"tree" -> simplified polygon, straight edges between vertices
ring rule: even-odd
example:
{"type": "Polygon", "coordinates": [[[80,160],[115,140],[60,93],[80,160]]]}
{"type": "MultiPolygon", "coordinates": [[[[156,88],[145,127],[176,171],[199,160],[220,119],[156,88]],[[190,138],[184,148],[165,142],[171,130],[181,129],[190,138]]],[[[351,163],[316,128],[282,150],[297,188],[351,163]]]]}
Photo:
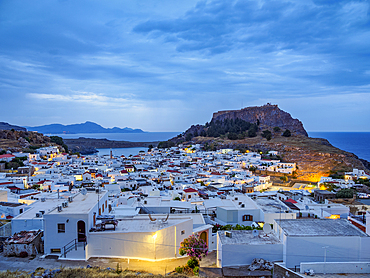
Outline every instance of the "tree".
{"type": "Polygon", "coordinates": [[[267,141],[271,140],[272,136],[272,135],[271,131],[267,130],[264,130],[262,133],[262,137],[267,139],[267,141]]]}
{"type": "Polygon", "coordinates": [[[179,251],[180,255],[186,255],[193,259],[201,260],[202,256],[206,256],[208,253],[208,248],[206,242],[197,235],[192,235],[187,238],[185,238],[183,242],[180,243],[180,247],[179,251]]]}
{"type": "Polygon", "coordinates": [[[237,140],[238,139],[238,135],[235,133],[228,133],[228,139],[233,140],[237,140]]]}
{"type": "Polygon", "coordinates": [[[187,133],[185,139],[186,141],[190,141],[193,137],[193,134],[191,133],[187,133]]]}
{"type": "Polygon", "coordinates": [[[353,198],[354,194],[355,196],[355,191],[354,189],[346,188],[347,189],[342,189],[338,192],[336,194],[336,198],[353,198]]]}
{"type": "Polygon", "coordinates": [[[291,135],[291,134],[290,130],[286,129],[282,135],[282,136],[286,137],[290,137],[291,135]]]}
{"type": "Polygon", "coordinates": [[[151,143],[148,147],[148,152],[152,152],[151,151],[154,147],[151,143]]]}

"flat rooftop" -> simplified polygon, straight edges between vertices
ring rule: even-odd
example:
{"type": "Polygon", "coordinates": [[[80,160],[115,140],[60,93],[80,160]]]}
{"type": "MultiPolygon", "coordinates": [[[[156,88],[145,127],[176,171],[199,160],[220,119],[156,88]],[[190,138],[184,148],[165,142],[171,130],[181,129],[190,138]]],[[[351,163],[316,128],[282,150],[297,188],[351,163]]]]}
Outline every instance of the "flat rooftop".
{"type": "Polygon", "coordinates": [[[282,202],[280,200],[276,200],[271,198],[265,197],[260,197],[254,200],[258,206],[262,209],[264,213],[283,213],[288,210],[292,210],[282,202]]]}
{"type": "MultiPolygon", "coordinates": [[[[68,202],[68,206],[67,207],[63,207],[61,212],[58,212],[58,210],[54,210],[49,213],[50,214],[85,214],[89,212],[97,203],[99,197],[99,202],[108,192],[106,191],[100,192],[100,194],[95,193],[95,191],[93,192],[89,192],[89,191],[84,195],[80,193],[74,197],[72,202],[68,202]]],[[[100,207],[102,204],[104,203],[100,203],[100,207]]]]}
{"type": "Polygon", "coordinates": [[[228,237],[225,235],[225,231],[218,231],[218,234],[222,244],[226,244],[230,245],[235,244],[242,245],[240,244],[250,245],[273,244],[281,244],[281,243],[277,237],[273,234],[272,233],[266,234],[262,231],[257,230],[259,234],[256,236],[253,235],[253,231],[251,230],[232,230],[234,231],[229,231],[227,232],[231,232],[232,237],[228,237]]]}
{"type": "MultiPolygon", "coordinates": [[[[118,225],[117,225],[115,230],[110,230],[95,232],[98,233],[106,232],[111,233],[121,233],[144,232],[155,232],[159,230],[164,229],[169,227],[186,221],[191,220],[191,217],[185,217],[170,215],[166,223],[161,223],[158,221],[154,221],[154,222],[149,219],[149,215],[140,215],[130,219],[126,219],[118,221],[118,225]]],[[[152,219],[163,220],[168,216],[164,215],[151,215],[152,219]]]]}
{"type": "Polygon", "coordinates": [[[279,226],[283,229],[286,235],[291,236],[353,236],[370,237],[368,235],[353,225],[346,219],[294,219],[286,220],[282,220],[276,221],[279,226]]]}
{"type": "Polygon", "coordinates": [[[20,220],[35,219],[33,218],[42,219],[42,218],[36,218],[36,213],[40,212],[41,211],[45,211],[45,213],[47,213],[51,211],[57,207],[57,206],[63,204],[61,203],[67,200],[63,199],[47,199],[43,202],[39,201],[37,201],[29,205],[23,213],[12,219],[15,220],[20,220]]]}

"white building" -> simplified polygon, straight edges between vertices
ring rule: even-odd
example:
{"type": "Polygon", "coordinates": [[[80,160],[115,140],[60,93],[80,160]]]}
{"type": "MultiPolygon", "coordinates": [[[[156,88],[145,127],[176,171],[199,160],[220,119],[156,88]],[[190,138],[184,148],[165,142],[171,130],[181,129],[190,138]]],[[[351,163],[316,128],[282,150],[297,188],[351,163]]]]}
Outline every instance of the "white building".
{"type": "Polygon", "coordinates": [[[336,219],[332,220],[324,219],[295,219],[293,220],[277,220],[274,226],[275,233],[284,245],[283,252],[283,260],[286,267],[293,268],[303,262],[370,262],[370,249],[366,247],[370,246],[370,236],[363,232],[348,221],[344,219],[336,219]]]}
{"type": "MultiPolygon", "coordinates": [[[[102,214],[108,214],[108,191],[98,192],[88,192],[84,195],[80,193],[74,197],[72,202],[68,202],[66,207],[59,206],[55,209],[45,213],[43,217],[44,219],[44,254],[62,254],[64,247],[69,243],[75,239],[80,245],[84,245],[89,242],[89,235],[88,231],[95,225],[96,216],[102,214]]],[[[85,250],[79,249],[75,256],[85,258],[85,250]]]]}
{"type": "Polygon", "coordinates": [[[247,265],[251,264],[253,259],[258,258],[262,258],[271,262],[283,260],[283,243],[272,233],[266,234],[262,231],[254,230],[242,230],[238,231],[234,230],[232,231],[219,231],[217,234],[217,267],[225,267],[247,265]]]}

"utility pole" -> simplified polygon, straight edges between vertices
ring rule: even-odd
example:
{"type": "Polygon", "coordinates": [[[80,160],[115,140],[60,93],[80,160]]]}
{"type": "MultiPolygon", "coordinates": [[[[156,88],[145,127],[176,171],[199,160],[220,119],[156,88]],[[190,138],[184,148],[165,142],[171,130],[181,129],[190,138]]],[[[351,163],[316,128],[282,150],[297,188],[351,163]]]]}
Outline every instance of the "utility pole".
{"type": "Polygon", "coordinates": [[[326,264],[326,258],[327,252],[327,248],[329,248],[329,246],[325,246],[321,248],[324,248],[325,252],[324,250],[324,263],[323,274],[326,274],[325,268],[326,264]]]}

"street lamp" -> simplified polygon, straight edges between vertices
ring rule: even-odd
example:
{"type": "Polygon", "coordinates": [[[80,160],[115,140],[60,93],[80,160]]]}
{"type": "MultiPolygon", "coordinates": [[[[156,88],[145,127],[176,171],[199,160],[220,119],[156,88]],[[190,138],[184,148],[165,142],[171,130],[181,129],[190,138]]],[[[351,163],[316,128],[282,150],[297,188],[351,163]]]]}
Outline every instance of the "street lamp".
{"type": "Polygon", "coordinates": [[[156,242],[157,234],[156,233],[151,237],[153,238],[154,248],[154,260],[156,260],[156,242]]]}

